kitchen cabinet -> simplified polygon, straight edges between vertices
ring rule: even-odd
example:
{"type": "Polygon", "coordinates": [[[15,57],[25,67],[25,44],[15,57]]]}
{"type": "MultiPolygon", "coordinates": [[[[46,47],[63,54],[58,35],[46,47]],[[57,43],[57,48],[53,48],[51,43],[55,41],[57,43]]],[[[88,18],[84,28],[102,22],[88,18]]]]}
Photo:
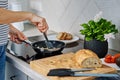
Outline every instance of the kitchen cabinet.
{"type": "Polygon", "coordinates": [[[6,79],[4,80],[35,80],[37,79],[33,79],[31,78],[20,70],[15,67],[11,64],[7,62],[6,63],[6,72],[5,77],[6,79]]]}
{"type": "Polygon", "coordinates": [[[7,61],[6,63],[6,72],[5,77],[6,79],[4,80],[28,80],[27,77],[28,79],[27,75],[22,72],[9,63],[7,61]]]}

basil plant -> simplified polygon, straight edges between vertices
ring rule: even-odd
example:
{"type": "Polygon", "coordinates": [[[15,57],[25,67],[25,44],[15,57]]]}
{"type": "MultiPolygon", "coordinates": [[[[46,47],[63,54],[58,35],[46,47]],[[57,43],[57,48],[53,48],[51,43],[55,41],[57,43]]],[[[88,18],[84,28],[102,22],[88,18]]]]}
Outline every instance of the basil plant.
{"type": "Polygon", "coordinates": [[[111,21],[107,21],[106,19],[102,18],[101,18],[97,21],[91,20],[87,22],[89,23],[84,23],[80,25],[84,28],[81,30],[80,29],[80,33],[83,35],[85,35],[85,40],[88,41],[95,39],[97,40],[104,41],[108,39],[110,37],[114,37],[112,36],[116,33],[118,33],[118,29],[116,29],[116,25],[114,23],[113,25],[111,21]]]}

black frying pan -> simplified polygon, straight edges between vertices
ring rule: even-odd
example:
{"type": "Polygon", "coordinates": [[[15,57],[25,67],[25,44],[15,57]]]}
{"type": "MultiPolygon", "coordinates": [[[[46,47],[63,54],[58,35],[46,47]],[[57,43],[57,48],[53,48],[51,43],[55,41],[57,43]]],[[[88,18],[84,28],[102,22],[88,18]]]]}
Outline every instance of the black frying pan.
{"type": "Polygon", "coordinates": [[[24,42],[31,45],[33,49],[34,49],[36,53],[47,54],[52,53],[56,53],[60,52],[64,49],[65,45],[65,43],[61,41],[53,40],[48,40],[52,43],[53,47],[54,48],[50,49],[48,48],[45,41],[47,40],[42,40],[44,41],[39,41],[32,43],[28,41],[22,41],[24,42]]]}

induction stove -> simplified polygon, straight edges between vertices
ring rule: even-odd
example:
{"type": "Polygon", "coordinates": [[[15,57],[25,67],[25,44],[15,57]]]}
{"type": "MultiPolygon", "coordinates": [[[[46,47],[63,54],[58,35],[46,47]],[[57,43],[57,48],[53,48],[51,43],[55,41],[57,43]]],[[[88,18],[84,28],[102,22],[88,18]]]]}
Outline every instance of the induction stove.
{"type": "MultiPolygon", "coordinates": [[[[41,59],[44,58],[48,57],[62,54],[62,52],[58,52],[54,53],[53,51],[53,53],[49,53],[49,55],[46,55],[46,52],[45,54],[44,52],[45,55],[41,56],[39,55],[42,53],[36,53],[33,48],[29,45],[27,45],[23,42],[22,44],[17,44],[9,40],[8,42],[7,51],[7,52],[20,59],[28,63],[33,60],[41,59]]],[[[31,36],[33,37],[28,37],[28,39],[32,42],[40,41],[44,40],[44,37],[40,36],[31,36]]]]}

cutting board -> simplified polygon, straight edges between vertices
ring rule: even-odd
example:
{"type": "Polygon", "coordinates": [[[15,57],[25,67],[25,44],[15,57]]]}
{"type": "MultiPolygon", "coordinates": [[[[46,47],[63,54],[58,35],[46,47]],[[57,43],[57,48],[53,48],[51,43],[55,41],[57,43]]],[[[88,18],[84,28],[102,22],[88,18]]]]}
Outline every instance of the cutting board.
{"type": "MultiPolygon", "coordinates": [[[[73,58],[74,54],[75,53],[70,52],[72,53],[67,53],[59,55],[46,58],[42,59],[35,60],[30,62],[30,67],[34,70],[40,74],[41,74],[47,77],[51,80],[92,80],[96,77],[58,77],[54,76],[56,77],[51,76],[47,76],[47,72],[48,73],[50,69],[59,68],[80,68],[78,69],[82,68],[77,64],[75,64],[74,57],[73,58]]],[[[104,65],[100,68],[98,68],[94,70],[88,72],[91,73],[112,73],[116,72],[116,68],[115,70],[114,68],[104,65]]]]}

